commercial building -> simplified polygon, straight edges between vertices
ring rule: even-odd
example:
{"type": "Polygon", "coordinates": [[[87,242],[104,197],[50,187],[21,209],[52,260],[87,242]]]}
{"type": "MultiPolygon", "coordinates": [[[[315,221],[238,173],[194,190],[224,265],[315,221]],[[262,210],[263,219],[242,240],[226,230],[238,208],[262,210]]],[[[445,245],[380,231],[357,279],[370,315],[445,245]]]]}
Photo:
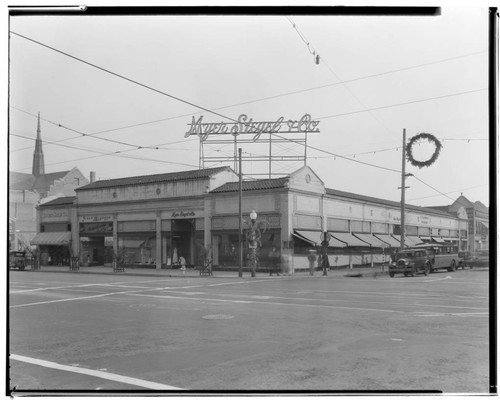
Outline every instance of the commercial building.
{"type": "MultiPolygon", "coordinates": [[[[200,265],[207,256],[211,258],[214,266],[233,268],[239,265],[239,189],[238,176],[229,166],[180,172],[97,181],[76,189],[76,196],[58,199],[39,206],[37,220],[39,231],[34,241],[44,243],[47,260],[55,255],[57,247],[67,247],[66,257],[71,253],[79,256],[83,263],[102,265],[110,264],[115,256],[121,256],[127,264],[155,268],[169,267],[182,255],[189,265],[200,265]]],[[[328,248],[330,266],[370,265],[386,261],[390,253],[399,246],[401,211],[400,203],[326,188],[320,177],[307,165],[282,178],[247,181],[242,182],[242,203],[243,229],[247,230],[250,211],[255,210],[265,229],[261,239],[262,246],[259,251],[261,264],[278,261],[284,274],[308,267],[307,251],[320,244],[321,232],[328,231],[331,236],[328,248]]],[[[468,243],[468,220],[466,208],[458,205],[451,211],[405,205],[405,245],[427,242],[449,243],[466,250],[468,243]]]]}

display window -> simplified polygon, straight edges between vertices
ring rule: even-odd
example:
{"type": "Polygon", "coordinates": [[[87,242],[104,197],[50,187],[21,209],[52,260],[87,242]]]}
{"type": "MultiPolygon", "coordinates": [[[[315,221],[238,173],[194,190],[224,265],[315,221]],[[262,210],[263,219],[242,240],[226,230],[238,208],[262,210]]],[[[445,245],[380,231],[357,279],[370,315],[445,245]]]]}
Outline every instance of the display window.
{"type": "Polygon", "coordinates": [[[119,256],[123,257],[124,263],[127,264],[156,264],[156,235],[149,233],[136,233],[138,234],[126,235],[118,236],[118,250],[119,256]]]}

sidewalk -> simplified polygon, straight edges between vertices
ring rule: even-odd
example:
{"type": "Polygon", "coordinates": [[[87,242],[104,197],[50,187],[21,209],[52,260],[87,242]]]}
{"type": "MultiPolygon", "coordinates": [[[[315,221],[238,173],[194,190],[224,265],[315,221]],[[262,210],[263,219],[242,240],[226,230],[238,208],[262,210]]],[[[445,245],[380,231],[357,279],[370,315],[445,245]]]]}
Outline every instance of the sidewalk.
{"type": "MultiPolygon", "coordinates": [[[[125,268],[125,272],[114,272],[112,267],[99,266],[87,267],[82,267],[77,271],[70,271],[68,266],[41,266],[40,270],[36,270],[26,269],[25,272],[52,272],[82,274],[93,274],[116,275],[162,277],[195,278],[209,278],[213,277],[220,278],[239,278],[238,268],[231,271],[222,271],[214,270],[212,276],[200,276],[199,271],[191,268],[186,269],[184,272],[179,269],[164,269],[142,268],[125,268]]],[[[326,277],[323,276],[323,272],[316,270],[314,276],[310,276],[308,271],[302,271],[296,272],[292,275],[284,274],[270,276],[268,272],[257,272],[255,278],[277,279],[299,277],[304,278],[308,277],[312,278],[332,278],[349,277],[353,278],[368,277],[376,278],[378,276],[388,274],[388,267],[375,266],[372,268],[368,267],[348,269],[348,268],[330,270],[326,277]]],[[[243,278],[251,278],[251,273],[245,269],[243,272],[243,278]]]]}

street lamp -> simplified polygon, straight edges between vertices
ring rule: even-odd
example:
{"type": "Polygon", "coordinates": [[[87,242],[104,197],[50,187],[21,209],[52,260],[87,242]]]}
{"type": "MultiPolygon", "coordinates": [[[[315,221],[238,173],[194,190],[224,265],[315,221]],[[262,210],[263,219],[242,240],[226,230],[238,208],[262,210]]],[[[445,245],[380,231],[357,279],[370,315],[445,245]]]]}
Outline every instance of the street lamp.
{"type": "Polygon", "coordinates": [[[251,210],[253,211],[250,214],[250,218],[252,222],[252,224],[254,224],[257,218],[257,214],[255,210],[251,210]]]}
{"type": "Polygon", "coordinates": [[[247,233],[247,240],[249,253],[248,254],[248,259],[251,270],[251,276],[255,277],[258,260],[258,256],[257,251],[261,244],[261,233],[267,229],[268,223],[267,221],[261,221],[257,220],[257,212],[253,209],[250,215],[250,223],[246,222],[249,226],[249,230],[247,233]]]}

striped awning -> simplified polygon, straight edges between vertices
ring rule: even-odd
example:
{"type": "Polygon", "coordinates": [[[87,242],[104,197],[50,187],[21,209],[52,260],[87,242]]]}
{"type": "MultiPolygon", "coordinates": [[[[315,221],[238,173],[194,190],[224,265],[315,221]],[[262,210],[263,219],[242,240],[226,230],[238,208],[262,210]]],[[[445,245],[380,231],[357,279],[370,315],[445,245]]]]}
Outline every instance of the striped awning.
{"type": "Polygon", "coordinates": [[[350,247],[369,247],[369,244],[361,240],[352,234],[351,233],[343,232],[329,232],[332,237],[332,239],[335,239],[345,243],[350,247]]]}
{"type": "MultiPolygon", "coordinates": [[[[295,230],[293,235],[298,238],[308,242],[313,246],[317,246],[321,245],[321,231],[311,231],[295,230]]],[[[329,243],[329,247],[343,248],[347,245],[343,242],[331,237],[329,243]]]]}
{"type": "Polygon", "coordinates": [[[405,236],[405,245],[411,246],[415,246],[420,244],[424,242],[417,236],[405,236]]]}
{"type": "Polygon", "coordinates": [[[397,240],[393,237],[387,234],[376,234],[375,236],[381,240],[389,245],[389,247],[400,247],[401,245],[399,240],[397,240]]]}
{"type": "Polygon", "coordinates": [[[68,245],[71,240],[71,232],[42,232],[36,234],[33,239],[30,240],[31,245],[68,245]]]}
{"type": "Polygon", "coordinates": [[[384,248],[388,247],[388,244],[387,244],[374,236],[374,235],[370,234],[360,233],[355,233],[354,235],[363,241],[368,243],[372,247],[380,248],[384,248]]]}

